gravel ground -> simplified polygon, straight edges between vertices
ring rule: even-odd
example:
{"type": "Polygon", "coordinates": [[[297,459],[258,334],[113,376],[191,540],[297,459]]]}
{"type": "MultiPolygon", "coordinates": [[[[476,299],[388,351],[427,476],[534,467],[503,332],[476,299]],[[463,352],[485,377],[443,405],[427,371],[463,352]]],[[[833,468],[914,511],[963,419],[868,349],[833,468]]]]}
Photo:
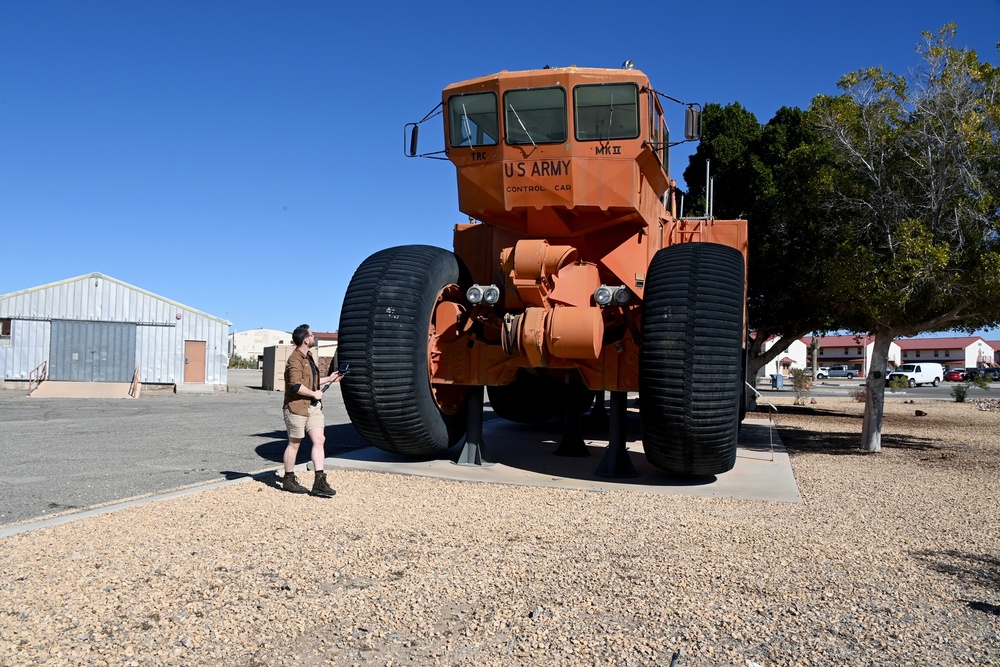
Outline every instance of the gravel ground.
{"type": "Polygon", "coordinates": [[[791,396],[778,398],[777,421],[805,502],[790,504],[612,492],[602,493],[491,485],[363,472],[336,472],[331,476],[340,493],[333,500],[287,494],[260,480],[242,483],[9,537],[0,548],[0,665],[667,665],[680,650],[678,665],[1000,665],[1000,412],[945,401],[889,401],[881,455],[865,455],[856,448],[863,406],[844,397],[796,409],[791,396]]]}

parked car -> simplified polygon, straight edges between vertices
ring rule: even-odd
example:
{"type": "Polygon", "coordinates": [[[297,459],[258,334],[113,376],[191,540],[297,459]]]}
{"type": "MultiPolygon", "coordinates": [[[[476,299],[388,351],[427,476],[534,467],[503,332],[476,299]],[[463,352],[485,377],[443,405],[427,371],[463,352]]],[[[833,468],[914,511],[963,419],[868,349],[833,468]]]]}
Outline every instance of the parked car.
{"type": "MultiPolygon", "coordinates": [[[[821,380],[829,378],[829,367],[817,367],[817,379],[821,380]]],[[[806,370],[810,374],[812,373],[812,369],[810,368],[806,370]]]]}
{"type": "Polygon", "coordinates": [[[965,380],[973,380],[979,377],[982,377],[988,381],[996,381],[1000,380],[1000,369],[992,368],[967,368],[965,374],[965,380]]]}
{"type": "Polygon", "coordinates": [[[925,384],[931,384],[937,388],[944,374],[942,365],[938,363],[928,362],[923,362],[918,364],[903,364],[894,371],[888,374],[886,380],[887,384],[897,377],[901,377],[905,379],[909,387],[913,387],[925,384]]]}
{"type": "Polygon", "coordinates": [[[945,372],[943,380],[948,381],[964,381],[966,378],[966,373],[964,369],[950,369],[945,372]]]}
{"type": "Polygon", "coordinates": [[[828,367],[826,377],[844,377],[848,379],[853,379],[858,373],[856,369],[845,365],[832,365],[828,367]]]}

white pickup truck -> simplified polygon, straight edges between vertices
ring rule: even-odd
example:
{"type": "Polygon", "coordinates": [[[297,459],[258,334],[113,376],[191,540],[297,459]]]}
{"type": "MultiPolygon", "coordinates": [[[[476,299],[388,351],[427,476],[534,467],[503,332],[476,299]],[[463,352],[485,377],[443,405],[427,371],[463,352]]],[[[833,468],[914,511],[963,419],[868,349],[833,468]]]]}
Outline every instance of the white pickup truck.
{"type": "Polygon", "coordinates": [[[942,365],[938,363],[928,362],[916,363],[902,364],[894,371],[887,375],[887,383],[891,382],[894,377],[902,377],[906,378],[907,384],[910,388],[925,384],[931,384],[936,387],[940,384],[944,373],[942,365]]]}

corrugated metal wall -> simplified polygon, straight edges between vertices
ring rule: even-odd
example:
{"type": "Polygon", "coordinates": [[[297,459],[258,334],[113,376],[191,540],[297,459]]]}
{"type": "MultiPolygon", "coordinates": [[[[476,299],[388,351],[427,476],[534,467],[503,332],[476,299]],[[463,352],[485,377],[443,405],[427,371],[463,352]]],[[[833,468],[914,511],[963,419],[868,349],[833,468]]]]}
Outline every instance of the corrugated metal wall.
{"type": "Polygon", "coordinates": [[[50,344],[48,377],[53,380],[99,382],[131,382],[135,369],[136,324],[131,323],[59,320],[52,320],[50,327],[50,344]]]}
{"type": "MultiPolygon", "coordinates": [[[[14,319],[12,321],[10,345],[0,347],[0,368],[3,372],[3,377],[9,379],[27,379],[30,372],[44,362],[48,358],[49,340],[49,321],[25,321],[14,319]]],[[[9,316],[0,311],[0,318],[9,316]]]]}
{"type": "Polygon", "coordinates": [[[136,364],[140,366],[140,381],[150,383],[180,383],[184,377],[184,340],[206,341],[206,365],[205,376],[207,384],[226,384],[228,357],[227,350],[229,323],[100,274],[92,274],[0,297],[0,318],[11,318],[12,324],[10,344],[0,346],[0,365],[5,379],[28,379],[29,372],[49,357],[51,346],[51,322],[61,320],[129,323],[136,325],[133,346],[136,364]]]}

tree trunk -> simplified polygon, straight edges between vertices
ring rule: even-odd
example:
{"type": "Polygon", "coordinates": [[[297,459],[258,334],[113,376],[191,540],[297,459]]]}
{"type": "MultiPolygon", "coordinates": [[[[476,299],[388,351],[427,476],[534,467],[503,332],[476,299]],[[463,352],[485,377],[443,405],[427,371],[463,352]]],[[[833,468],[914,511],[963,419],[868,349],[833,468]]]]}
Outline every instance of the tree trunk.
{"type": "Polygon", "coordinates": [[[886,376],[889,350],[893,339],[893,332],[885,329],[876,330],[871,359],[871,364],[866,381],[866,402],[861,439],[862,448],[870,452],[881,452],[881,433],[884,411],[885,390],[886,386],[885,380],[886,376]]]}
{"type": "MultiPolygon", "coordinates": [[[[750,338],[747,353],[745,381],[752,387],[756,387],[757,373],[767,364],[789,347],[792,343],[806,335],[810,331],[806,330],[796,331],[790,335],[782,335],[766,352],[762,351],[765,344],[771,339],[768,334],[759,332],[750,338]]],[[[748,409],[752,411],[757,410],[757,397],[755,392],[750,392],[748,404],[748,409]]]]}

